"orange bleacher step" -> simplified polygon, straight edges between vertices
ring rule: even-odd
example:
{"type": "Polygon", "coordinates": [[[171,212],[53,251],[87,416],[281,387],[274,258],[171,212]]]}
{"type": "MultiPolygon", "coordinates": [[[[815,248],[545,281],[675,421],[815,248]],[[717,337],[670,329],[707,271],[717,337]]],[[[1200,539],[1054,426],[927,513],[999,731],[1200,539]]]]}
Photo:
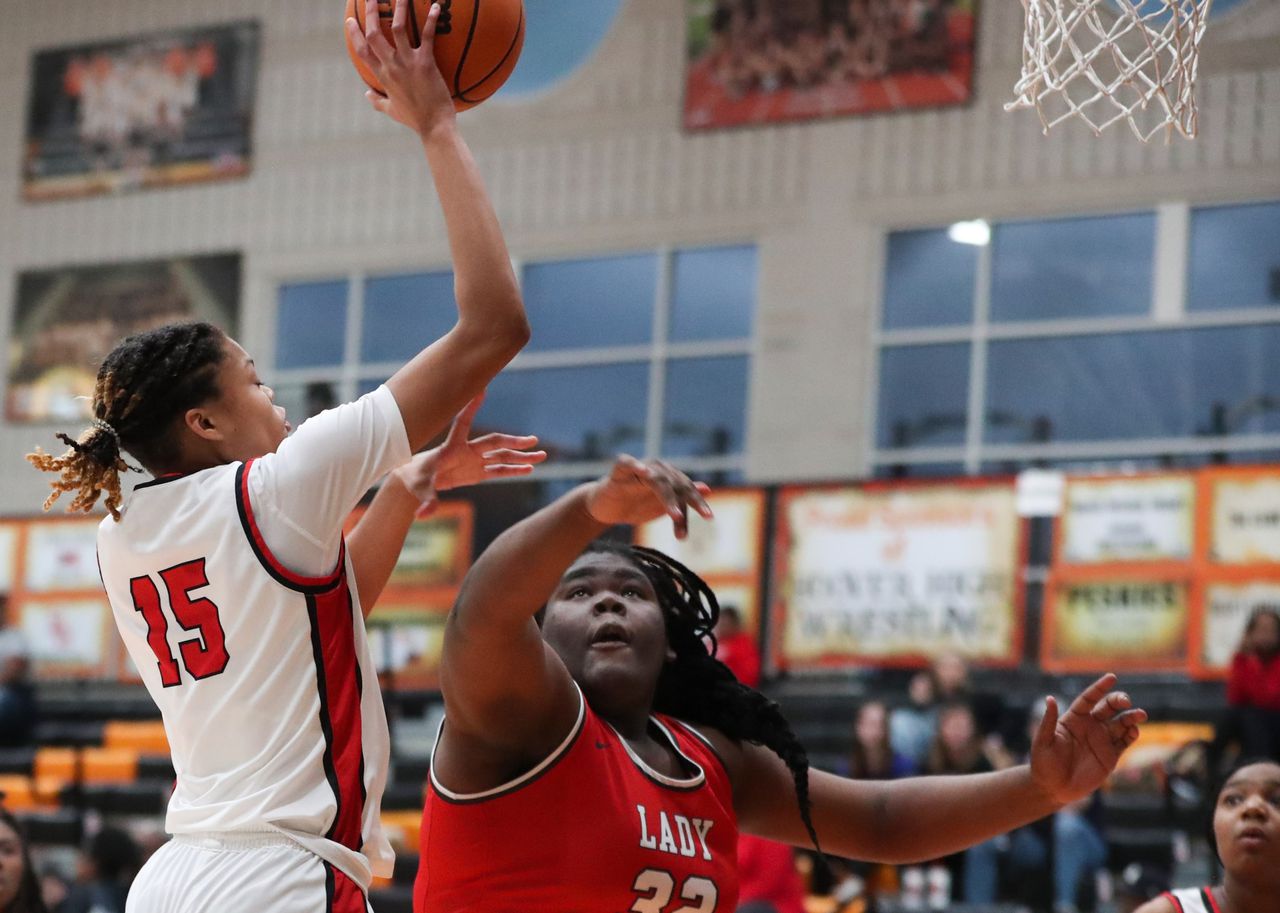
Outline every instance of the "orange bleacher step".
{"type": "Polygon", "coordinates": [[[35,781],[42,784],[71,783],[78,778],[85,784],[117,784],[134,782],[137,778],[139,754],[137,750],[125,748],[86,748],[81,753],[77,770],[77,753],[75,749],[63,748],[42,748],[37,751],[33,770],[35,781]]]}
{"type": "Polygon", "coordinates": [[[386,837],[396,848],[415,853],[419,852],[422,812],[415,810],[406,810],[402,811],[384,811],[381,815],[381,820],[386,837]]]}
{"type": "Polygon", "coordinates": [[[141,755],[170,755],[170,750],[162,721],[110,721],[104,726],[103,742],[105,748],[130,749],[141,755]]]}

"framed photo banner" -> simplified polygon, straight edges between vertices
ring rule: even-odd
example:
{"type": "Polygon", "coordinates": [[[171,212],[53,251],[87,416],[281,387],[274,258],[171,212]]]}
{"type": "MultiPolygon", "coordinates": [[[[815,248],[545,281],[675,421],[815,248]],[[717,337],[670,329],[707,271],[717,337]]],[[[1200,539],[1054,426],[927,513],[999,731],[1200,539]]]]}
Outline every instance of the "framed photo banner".
{"type": "Polygon", "coordinates": [[[1046,593],[1041,655],[1042,668],[1050,672],[1073,673],[1129,670],[1152,671],[1186,669],[1189,660],[1188,637],[1191,610],[1190,585],[1188,579],[1115,579],[1108,580],[1094,579],[1052,582],[1046,593]]]}
{"type": "Polygon", "coordinates": [[[251,160],[251,123],[257,77],[259,34],[257,23],[243,22],[195,27],[38,51],[32,59],[29,77],[23,181],[24,198],[36,201],[237,177],[249,173],[251,160]]]}
{"type": "Polygon", "coordinates": [[[774,658],[779,667],[797,670],[870,665],[915,665],[943,653],[957,653],[987,664],[1015,664],[1020,658],[1022,639],[1021,563],[1024,547],[1024,525],[1017,516],[1015,488],[1010,482],[982,482],[871,488],[789,488],[782,491],[777,512],[774,587],[774,658]]]}
{"type": "Polygon", "coordinates": [[[1196,480],[1192,474],[1105,478],[1070,478],[1066,488],[1064,510],[1059,522],[1055,563],[1063,565],[1102,565],[1157,562],[1189,562],[1193,557],[1195,534],[1196,480]]]}

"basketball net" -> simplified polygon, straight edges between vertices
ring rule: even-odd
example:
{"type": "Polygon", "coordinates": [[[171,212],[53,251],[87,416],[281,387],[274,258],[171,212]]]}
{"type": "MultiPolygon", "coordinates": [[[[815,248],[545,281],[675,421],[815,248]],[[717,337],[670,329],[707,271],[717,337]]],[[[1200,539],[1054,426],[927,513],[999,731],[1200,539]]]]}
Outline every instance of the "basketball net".
{"type": "Polygon", "coordinates": [[[1186,139],[1194,138],[1198,129],[1194,92],[1199,50],[1212,0],[1022,0],[1026,11],[1022,74],[1015,87],[1015,98],[1004,109],[1035,107],[1045,131],[1069,119],[1080,118],[1097,134],[1123,119],[1144,144],[1164,128],[1167,143],[1175,130],[1186,139]]]}

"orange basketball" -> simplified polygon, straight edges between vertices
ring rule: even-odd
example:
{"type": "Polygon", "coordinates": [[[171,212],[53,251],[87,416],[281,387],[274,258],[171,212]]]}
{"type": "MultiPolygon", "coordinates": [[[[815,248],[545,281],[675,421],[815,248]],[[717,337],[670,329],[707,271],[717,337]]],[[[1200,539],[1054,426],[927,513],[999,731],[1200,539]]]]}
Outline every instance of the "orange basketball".
{"type": "MultiPolygon", "coordinates": [[[[507,80],[519,59],[525,34],[525,20],[522,0],[439,0],[442,8],[435,39],[435,58],[459,111],[474,107],[493,95],[507,80]]],[[[432,0],[409,0],[409,32],[416,47],[420,39],[420,30],[430,11],[432,0]]],[[[391,30],[396,0],[378,0],[378,10],[383,34],[394,44],[391,30]]],[[[346,47],[357,70],[368,85],[379,92],[383,91],[375,76],[355,55],[349,37],[346,47]]],[[[354,17],[363,31],[365,16],[365,0],[346,0],[346,17],[354,17]]]]}

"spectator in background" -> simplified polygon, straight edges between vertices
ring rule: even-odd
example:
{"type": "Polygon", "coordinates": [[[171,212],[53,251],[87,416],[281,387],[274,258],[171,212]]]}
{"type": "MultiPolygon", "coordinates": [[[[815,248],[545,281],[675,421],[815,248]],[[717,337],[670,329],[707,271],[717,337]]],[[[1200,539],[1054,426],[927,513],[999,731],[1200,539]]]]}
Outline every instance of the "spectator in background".
{"type": "Polygon", "coordinates": [[[1247,757],[1267,757],[1280,761],[1280,610],[1265,606],[1255,610],[1248,621],[1239,649],[1233,659],[1228,682],[1227,698],[1239,737],[1241,755],[1247,757]]]}
{"type": "MultiPolygon", "coordinates": [[[[998,858],[1006,854],[1014,878],[1026,881],[1043,878],[1052,853],[1053,900],[1055,913],[1075,913],[1077,896],[1081,886],[1103,868],[1107,859],[1107,845],[1101,833],[1101,800],[1096,792],[1062,809],[1053,816],[1050,828],[1042,828],[1031,825],[973,847],[965,855],[965,901],[974,904],[991,904],[997,901],[998,858]]],[[[1037,702],[1033,707],[1028,722],[1029,739],[1033,740],[1044,714],[1044,702],[1037,702]]]]}
{"type": "Polygon", "coordinates": [[[754,637],[745,630],[739,610],[732,605],[721,606],[719,620],[714,630],[717,646],[716,658],[729,667],[739,682],[751,688],[759,688],[761,676],[761,657],[754,637]]]}
{"type": "Polygon", "coordinates": [[[1000,739],[992,744],[993,750],[1000,751],[1005,743],[1001,734],[1004,715],[1004,702],[998,694],[978,690],[973,684],[969,664],[962,656],[952,653],[946,653],[938,656],[933,662],[932,669],[937,688],[937,701],[942,704],[965,703],[972,709],[978,734],[984,739],[1000,739]]]}
{"type": "MultiPolygon", "coordinates": [[[[965,702],[953,702],[943,706],[939,712],[937,734],[929,752],[923,772],[932,775],[955,775],[991,772],[1008,766],[1007,759],[990,751],[990,747],[981,737],[972,708],[965,702]]],[[[969,899],[969,892],[981,884],[990,861],[989,841],[928,866],[927,881],[931,906],[963,895],[967,902],[982,902],[969,899]]],[[[904,871],[904,885],[910,880],[904,871]]]]}
{"type": "Polygon", "coordinates": [[[38,877],[32,862],[29,847],[18,823],[8,811],[0,808],[0,913],[48,913],[42,898],[38,877]]]}
{"type": "Polygon", "coordinates": [[[908,686],[909,704],[894,710],[889,717],[889,738],[894,753],[905,757],[919,769],[923,768],[937,732],[937,684],[931,670],[917,672],[911,679],[908,686]]]}
{"type": "Polygon", "coordinates": [[[884,780],[914,775],[917,771],[916,764],[908,757],[894,751],[891,745],[887,709],[884,703],[879,701],[869,701],[862,704],[855,715],[854,738],[847,774],[853,779],[884,780]]]}
{"type": "Polygon", "coordinates": [[[81,854],[77,884],[73,886],[67,898],[57,909],[56,913],[124,913],[127,895],[142,862],[141,850],[131,835],[122,829],[107,826],[103,828],[90,838],[81,854]]]}
{"type": "MultiPolygon", "coordinates": [[[[19,629],[11,627],[0,628],[0,747],[12,747],[32,744],[38,714],[34,689],[30,680],[30,666],[29,649],[26,639],[19,629]]],[[[0,599],[0,612],[4,611],[4,601],[0,599]]]]}

